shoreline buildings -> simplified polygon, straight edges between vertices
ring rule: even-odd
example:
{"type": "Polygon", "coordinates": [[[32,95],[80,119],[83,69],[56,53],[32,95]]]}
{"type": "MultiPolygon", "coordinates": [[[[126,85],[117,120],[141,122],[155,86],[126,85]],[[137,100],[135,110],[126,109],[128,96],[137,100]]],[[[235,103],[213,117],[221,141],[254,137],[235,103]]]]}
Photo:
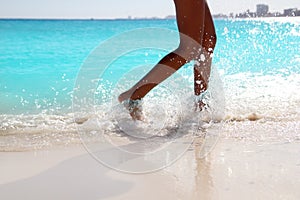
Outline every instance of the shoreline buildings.
{"type": "Polygon", "coordinates": [[[300,10],[299,10],[296,8],[291,8],[285,9],[284,8],[283,13],[277,12],[270,12],[269,9],[269,5],[265,4],[257,4],[256,7],[256,11],[254,12],[252,12],[248,9],[247,11],[234,15],[232,12],[228,17],[228,15],[222,14],[212,15],[216,18],[247,18],[266,17],[291,17],[300,16],[300,10]]]}

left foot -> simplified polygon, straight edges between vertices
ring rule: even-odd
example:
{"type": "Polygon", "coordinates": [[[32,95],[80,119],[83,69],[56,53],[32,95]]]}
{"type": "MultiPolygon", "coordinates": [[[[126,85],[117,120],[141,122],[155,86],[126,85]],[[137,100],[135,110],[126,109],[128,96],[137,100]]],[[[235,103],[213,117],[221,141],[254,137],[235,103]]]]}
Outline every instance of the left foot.
{"type": "Polygon", "coordinates": [[[142,100],[133,100],[127,99],[129,100],[126,100],[122,102],[125,107],[129,112],[133,120],[145,121],[144,120],[144,115],[142,109],[142,100]]]}
{"type": "Polygon", "coordinates": [[[133,120],[145,121],[144,120],[144,115],[142,111],[142,101],[141,99],[135,100],[131,100],[129,94],[130,94],[127,90],[127,92],[121,94],[118,99],[120,103],[122,103],[124,106],[129,112],[129,113],[133,120]]]}
{"type": "Polygon", "coordinates": [[[127,91],[119,95],[118,100],[120,103],[121,103],[126,100],[130,99],[132,94],[130,91],[127,91]]]}

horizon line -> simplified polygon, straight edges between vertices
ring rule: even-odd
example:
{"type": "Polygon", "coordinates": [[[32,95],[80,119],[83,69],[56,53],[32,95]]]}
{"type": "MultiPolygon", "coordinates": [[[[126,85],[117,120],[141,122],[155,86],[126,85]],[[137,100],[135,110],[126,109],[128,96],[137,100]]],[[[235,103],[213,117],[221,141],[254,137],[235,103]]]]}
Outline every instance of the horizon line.
{"type": "Polygon", "coordinates": [[[148,20],[158,19],[156,20],[164,19],[168,20],[169,19],[174,19],[176,18],[171,18],[163,17],[165,18],[159,17],[145,17],[127,18],[92,18],[94,17],[88,18],[55,18],[57,17],[50,18],[52,17],[47,18],[41,17],[42,18],[36,17],[0,17],[0,20],[92,20],[90,21],[95,20],[139,20],[143,19],[148,20]]]}

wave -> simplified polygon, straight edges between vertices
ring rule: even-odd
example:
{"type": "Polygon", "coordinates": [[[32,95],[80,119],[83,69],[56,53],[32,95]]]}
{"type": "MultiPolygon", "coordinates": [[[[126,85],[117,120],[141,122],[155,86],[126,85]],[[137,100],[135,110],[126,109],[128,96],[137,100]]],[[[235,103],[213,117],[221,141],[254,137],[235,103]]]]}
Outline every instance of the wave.
{"type": "MultiPolygon", "coordinates": [[[[91,107],[90,112],[72,112],[57,114],[48,113],[12,115],[4,114],[0,115],[0,151],[20,151],[70,145],[81,143],[80,129],[86,132],[92,142],[100,141],[99,134],[112,134],[120,137],[124,131],[137,132],[136,136],[142,137],[141,132],[145,137],[152,136],[164,136],[171,132],[176,131],[179,125],[185,128],[184,132],[189,132],[192,126],[185,126],[194,123],[199,127],[199,122],[210,122],[223,127],[221,132],[226,132],[225,137],[240,138],[248,138],[254,141],[263,141],[271,138],[279,140],[283,139],[289,141],[298,140],[300,131],[300,78],[300,74],[294,73],[288,75],[278,74],[244,73],[222,76],[223,87],[220,80],[211,78],[210,83],[211,100],[208,112],[200,114],[194,111],[194,97],[190,88],[184,92],[163,86],[146,96],[144,100],[144,111],[148,119],[147,124],[137,124],[130,119],[128,114],[121,105],[116,102],[100,103],[91,107]],[[268,136],[262,138],[267,132],[268,136]]],[[[207,126],[202,131],[206,131],[211,128],[207,126]]],[[[116,94],[121,93],[116,90],[116,94]]]]}
{"type": "Polygon", "coordinates": [[[238,73],[240,74],[229,75],[224,79],[224,84],[226,99],[226,108],[227,118],[232,119],[246,118],[254,120],[264,118],[274,121],[283,120],[300,120],[300,93],[298,92],[300,88],[300,74],[296,74],[296,73],[288,75],[276,74],[271,74],[267,75],[258,73],[238,73]]]}

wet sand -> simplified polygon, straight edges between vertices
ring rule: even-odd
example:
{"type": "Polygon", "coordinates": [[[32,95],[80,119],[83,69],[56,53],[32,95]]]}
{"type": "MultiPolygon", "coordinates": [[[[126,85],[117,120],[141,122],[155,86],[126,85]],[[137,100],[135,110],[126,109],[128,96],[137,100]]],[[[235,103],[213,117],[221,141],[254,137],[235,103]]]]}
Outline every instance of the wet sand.
{"type": "Polygon", "coordinates": [[[38,200],[67,199],[78,200],[87,199],[91,200],[106,199],[112,200],[125,199],[206,199],[300,199],[300,141],[268,144],[257,144],[235,139],[223,138],[219,139],[218,143],[209,155],[201,159],[198,155],[201,141],[196,140],[187,152],[174,164],[164,169],[154,173],[136,175],[118,172],[102,165],[90,156],[82,146],[30,152],[6,152],[0,153],[0,199],[25,199],[38,200]]]}

